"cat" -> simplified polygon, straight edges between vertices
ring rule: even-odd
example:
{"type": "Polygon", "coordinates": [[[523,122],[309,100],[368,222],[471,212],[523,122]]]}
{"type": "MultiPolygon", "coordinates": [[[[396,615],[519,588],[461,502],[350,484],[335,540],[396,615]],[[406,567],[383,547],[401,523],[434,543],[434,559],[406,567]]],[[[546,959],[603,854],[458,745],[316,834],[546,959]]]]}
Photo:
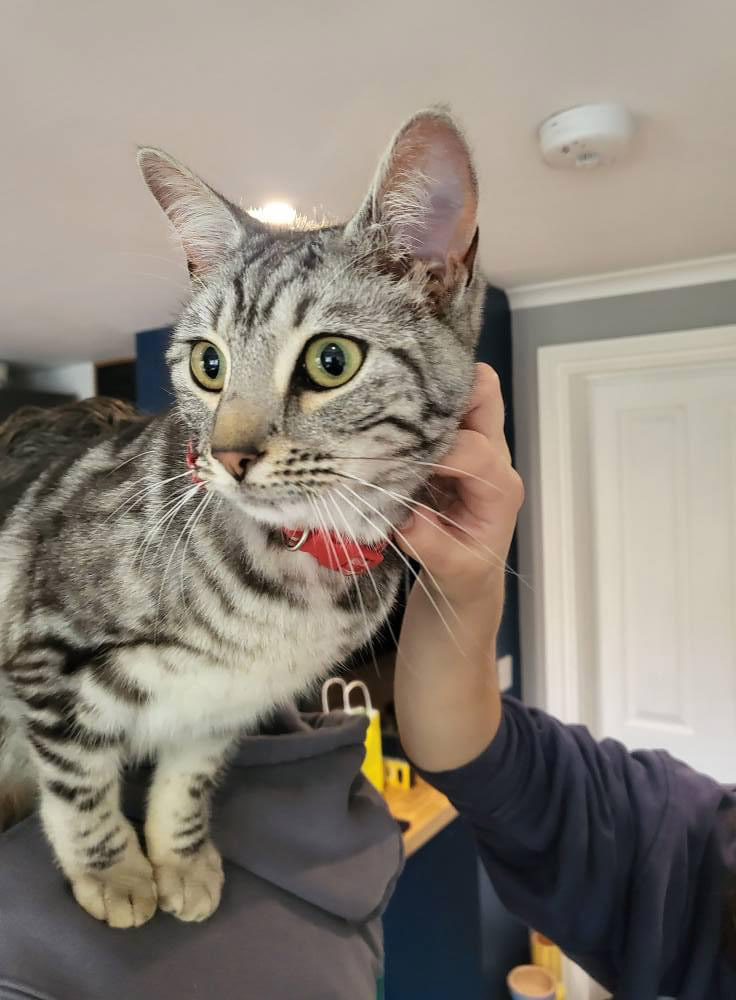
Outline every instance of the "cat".
{"type": "MultiPolygon", "coordinates": [[[[153,147],[139,149],[142,176],[183,244],[192,290],[172,335],[167,357],[175,398],[171,411],[44,458],[0,526],[0,803],[16,801],[36,786],[43,829],[77,901],[88,913],[116,928],[142,925],[159,907],[188,922],[206,919],[218,906],[223,882],[221,858],[209,835],[210,793],[239,734],[319,681],[373,635],[390,611],[401,573],[400,526],[436,462],[452,443],[472,387],[474,350],[480,330],[484,284],[476,267],[478,186],[467,143],[448,111],[434,108],[411,117],[394,136],[361,207],[348,224],[309,229],[267,226],[239,209],[171,157],[153,147]],[[119,803],[121,765],[144,758],[155,762],[144,829],[145,854],[119,803]]],[[[0,483],[18,476],[18,461],[1,463],[0,483]]]]}

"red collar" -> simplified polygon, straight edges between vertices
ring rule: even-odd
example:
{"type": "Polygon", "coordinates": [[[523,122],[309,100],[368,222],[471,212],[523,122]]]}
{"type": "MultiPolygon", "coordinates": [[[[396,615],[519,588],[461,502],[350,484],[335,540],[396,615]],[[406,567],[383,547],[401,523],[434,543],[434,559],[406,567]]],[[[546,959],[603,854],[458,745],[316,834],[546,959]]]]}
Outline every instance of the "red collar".
{"type": "Polygon", "coordinates": [[[288,549],[292,551],[301,551],[309,554],[322,566],[349,576],[358,576],[383,562],[383,553],[389,543],[386,539],[372,545],[357,543],[334,533],[321,530],[283,529],[283,536],[288,549]]]}

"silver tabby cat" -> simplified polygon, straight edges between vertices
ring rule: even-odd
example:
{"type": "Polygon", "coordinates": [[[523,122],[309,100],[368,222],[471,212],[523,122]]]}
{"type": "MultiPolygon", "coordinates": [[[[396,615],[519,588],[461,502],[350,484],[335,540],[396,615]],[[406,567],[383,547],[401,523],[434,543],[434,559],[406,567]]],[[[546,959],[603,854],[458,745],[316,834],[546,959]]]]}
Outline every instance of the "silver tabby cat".
{"type": "MultiPolygon", "coordinates": [[[[218,906],[223,880],[221,859],[208,834],[210,791],[238,734],[318,681],[372,635],[391,609],[401,570],[396,531],[436,461],[451,444],[471,388],[474,350],[481,321],[483,282],[475,271],[477,185],[467,146],[453,120],[441,109],[417,114],[400,129],[387,151],[365,202],[348,224],[317,229],[269,227],[248,216],[163,152],[144,147],[138,156],[143,176],[182,242],[192,279],[191,294],[173,334],[167,357],[176,397],[171,411],[118,434],[45,459],[0,528],[0,804],[21,797],[29,782],[37,788],[44,831],[80,905],[115,928],[141,925],[160,907],[187,921],[205,920],[218,906]],[[383,563],[351,577],[323,565],[307,551],[290,551],[284,531],[321,530],[335,547],[390,539],[383,563]],[[145,824],[145,854],[120,805],[120,776],[123,763],[144,759],[155,761],[145,824]]],[[[0,484],[18,474],[3,463],[0,484]]]]}

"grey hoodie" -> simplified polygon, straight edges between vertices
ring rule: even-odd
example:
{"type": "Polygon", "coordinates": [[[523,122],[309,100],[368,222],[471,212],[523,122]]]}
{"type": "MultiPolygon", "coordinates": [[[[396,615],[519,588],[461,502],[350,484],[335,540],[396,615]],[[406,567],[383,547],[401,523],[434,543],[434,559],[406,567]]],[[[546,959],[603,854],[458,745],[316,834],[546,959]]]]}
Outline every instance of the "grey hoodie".
{"type": "MultiPolygon", "coordinates": [[[[221,906],[206,923],[186,925],[159,911],[151,922],[136,930],[115,931],[91,918],[76,904],[52,862],[36,816],[0,835],[0,998],[33,998],[47,1000],[292,1000],[374,1000],[384,960],[380,919],[404,860],[400,832],[379,797],[358,772],[363,758],[364,718],[339,714],[300,716],[294,711],[282,711],[264,733],[244,739],[214,806],[214,838],[224,857],[226,880],[221,906]]],[[[127,812],[135,821],[141,820],[146,773],[135,772],[128,783],[127,812]]]]}

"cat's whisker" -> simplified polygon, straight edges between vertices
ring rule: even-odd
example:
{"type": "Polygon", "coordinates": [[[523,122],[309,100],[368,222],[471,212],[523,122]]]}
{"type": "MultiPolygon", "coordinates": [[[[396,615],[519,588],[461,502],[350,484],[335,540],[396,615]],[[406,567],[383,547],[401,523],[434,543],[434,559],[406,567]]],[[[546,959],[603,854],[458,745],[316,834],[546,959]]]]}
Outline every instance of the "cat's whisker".
{"type": "Polygon", "coordinates": [[[424,485],[427,490],[435,501],[439,502],[442,498],[440,491],[430,478],[424,485]]]}
{"type": "MultiPolygon", "coordinates": [[[[337,563],[338,561],[335,548],[329,530],[323,517],[320,513],[320,509],[318,506],[318,499],[314,496],[310,496],[310,503],[318,523],[325,536],[328,545],[330,549],[333,560],[337,563]]],[[[355,606],[351,599],[351,608],[355,611],[355,606]]],[[[363,613],[365,617],[365,611],[363,607],[363,613]]],[[[362,600],[361,605],[362,608],[362,600]]]]}
{"type": "MultiPolygon", "coordinates": [[[[327,522],[328,513],[326,509],[321,508],[317,497],[312,497],[312,506],[321,529],[324,533],[328,545],[334,562],[337,564],[338,560],[337,552],[327,522]]],[[[343,550],[345,555],[348,555],[343,542],[343,550]]]]}
{"type": "Polygon", "coordinates": [[[324,291],[328,290],[344,273],[359,264],[375,255],[375,251],[371,246],[367,250],[350,258],[344,265],[337,270],[330,280],[324,283],[323,288],[324,291]]]}
{"type": "MultiPolygon", "coordinates": [[[[357,545],[358,541],[354,532],[344,512],[335,498],[329,492],[322,497],[325,501],[329,500],[345,526],[346,533],[352,542],[357,545]]],[[[379,608],[382,603],[382,598],[375,580],[370,566],[364,556],[362,557],[366,573],[374,591],[379,608]]],[[[399,646],[398,638],[395,633],[387,616],[383,624],[386,626],[398,656],[403,656],[399,646]]]]}
{"type": "Polygon", "coordinates": [[[165,513],[146,533],[143,539],[138,545],[135,550],[132,557],[132,564],[135,569],[140,557],[140,567],[144,564],[148,548],[156,535],[159,527],[163,525],[170,515],[175,515],[182,498],[182,494],[178,494],[164,506],[165,513]]]}
{"type": "Polygon", "coordinates": [[[488,546],[480,541],[466,528],[458,522],[431,506],[392,490],[386,489],[362,478],[346,473],[336,473],[343,478],[348,478],[384,494],[402,505],[427,522],[432,524],[435,528],[478,559],[492,563],[518,579],[532,591],[530,584],[504,560],[488,546]],[[487,559],[474,549],[464,543],[440,525],[436,524],[429,518],[416,509],[418,507],[428,511],[455,528],[471,539],[487,553],[491,558],[487,559]]]}
{"type": "Polygon", "coordinates": [[[153,562],[157,559],[162,545],[164,545],[169,530],[176,520],[177,516],[186,506],[192,498],[192,495],[186,497],[175,507],[169,510],[164,522],[158,535],[158,541],[155,534],[149,539],[140,556],[141,566],[144,563],[148,555],[148,549],[155,543],[155,548],[151,557],[153,562]]]}
{"type": "MultiPolygon", "coordinates": [[[[380,673],[372,641],[372,632],[368,615],[357,577],[353,575],[352,580],[360,606],[366,629],[368,643],[376,674],[380,678],[380,673]]],[[[315,505],[319,505],[328,521],[328,526],[331,525],[334,532],[338,537],[346,560],[349,560],[348,550],[341,533],[337,531],[337,526],[326,505],[319,504],[319,500],[315,500],[315,505]]],[[[367,562],[363,555],[363,562],[367,570],[367,562]]],[[[329,533],[326,537],[330,538],[329,533]]]]}
{"type": "Polygon", "coordinates": [[[189,525],[199,509],[199,504],[179,533],[172,547],[167,561],[162,574],[154,612],[153,643],[155,646],[157,642],[161,602],[167,576],[177,549],[189,525]]]}
{"type": "MultiPolygon", "coordinates": [[[[357,492],[346,486],[345,488],[357,499],[367,506],[370,510],[382,519],[393,533],[399,537],[410,550],[417,561],[420,561],[417,551],[406,538],[404,534],[396,527],[392,523],[380,510],[372,505],[364,498],[360,496],[357,492]]],[[[422,569],[429,579],[437,593],[443,598],[449,610],[458,622],[462,621],[449,600],[445,595],[433,574],[423,565],[422,569]]]]}
{"type": "Polygon", "coordinates": [[[412,464],[456,473],[481,483],[503,495],[503,490],[496,484],[485,478],[460,468],[440,463],[435,463],[417,460],[407,460],[412,464]]]}
{"type": "Polygon", "coordinates": [[[174,258],[137,250],[116,250],[115,252],[121,256],[145,258],[162,262],[172,266],[178,273],[184,274],[182,267],[174,258]]]}
{"type": "Polygon", "coordinates": [[[174,519],[176,515],[197,492],[199,489],[199,483],[186,490],[184,496],[180,500],[177,496],[175,503],[169,502],[168,506],[169,508],[162,518],[157,521],[149,532],[141,545],[136,551],[133,558],[133,564],[134,566],[139,557],[144,561],[151,543],[161,527],[166,525],[161,532],[161,536],[159,540],[159,547],[168,529],[168,524],[174,519]]]}
{"type": "Polygon", "coordinates": [[[196,506],[194,512],[190,516],[176,540],[172,548],[162,576],[156,605],[154,633],[154,645],[156,641],[158,626],[160,605],[167,576],[179,545],[184,537],[188,527],[192,524],[197,514],[205,503],[208,497],[203,497],[199,504],[196,506]]]}
{"type": "Polygon", "coordinates": [[[134,277],[143,277],[152,278],[171,285],[185,294],[189,291],[184,281],[175,279],[175,278],[150,272],[132,271],[128,273],[134,277]]]}
{"type": "MultiPolygon", "coordinates": [[[[179,503],[172,501],[168,503],[169,513],[165,519],[165,523],[159,533],[160,535],[153,554],[153,559],[156,559],[161,548],[165,541],[166,535],[173,524],[179,512],[184,509],[191,499],[196,498],[196,493],[193,488],[186,488],[184,494],[178,494],[182,498],[179,503]]],[[[146,557],[145,550],[142,558],[146,557]]],[[[151,544],[154,539],[151,539],[151,544]]]]}
{"type": "Polygon", "coordinates": [[[189,527],[189,533],[185,540],[182,552],[180,576],[181,592],[183,601],[186,608],[186,596],[184,590],[184,574],[186,554],[188,546],[191,541],[194,530],[209,503],[212,498],[213,494],[207,491],[197,506],[185,525],[182,536],[186,535],[187,529],[189,527]]]}
{"type": "Polygon", "coordinates": [[[184,586],[184,573],[186,556],[187,550],[192,538],[195,529],[210,502],[215,494],[207,490],[206,496],[195,512],[199,512],[191,528],[182,552],[180,582],[182,597],[185,608],[187,607],[184,586]]]}
{"type": "MultiPolygon", "coordinates": [[[[401,459],[402,463],[443,470],[456,473],[479,482],[502,494],[504,493],[499,486],[486,479],[475,474],[459,468],[440,463],[428,462],[409,458],[402,456],[401,459]]],[[[334,459],[352,461],[387,461],[398,456],[367,456],[345,455],[331,455],[330,458],[334,459]]]]}
{"type": "MultiPolygon", "coordinates": [[[[122,491],[124,494],[128,494],[139,484],[143,482],[148,482],[148,486],[143,488],[140,492],[147,490],[150,486],[152,489],[155,483],[151,483],[151,475],[147,473],[130,483],[126,484],[122,491]]],[[[105,519],[104,524],[113,517],[128,503],[135,498],[128,495],[105,519]]]]}
{"type": "Polygon", "coordinates": [[[121,261],[127,273],[134,276],[140,276],[153,277],[176,285],[186,295],[190,290],[190,285],[195,282],[196,276],[189,278],[177,261],[160,255],[139,251],[115,251],[120,257],[140,258],[140,264],[145,265],[146,261],[155,261],[164,263],[172,267],[172,273],[168,275],[147,272],[133,271],[127,271],[128,265],[134,261],[121,261]]]}
{"type": "Polygon", "coordinates": [[[149,449],[135,455],[116,466],[104,475],[108,476],[119,470],[130,463],[147,455],[155,453],[155,449],[149,449]]]}
{"type": "MultiPolygon", "coordinates": [[[[309,497],[309,502],[320,529],[323,533],[325,537],[333,559],[337,563],[337,556],[336,551],[326,520],[326,511],[321,511],[321,506],[317,497],[312,494],[309,497]]],[[[351,599],[351,606],[354,607],[351,599]]]]}
{"type": "MultiPolygon", "coordinates": [[[[462,655],[466,655],[454,632],[445,618],[437,603],[419,574],[412,566],[408,559],[395,543],[388,539],[388,544],[415,578],[416,582],[422,589],[438,615],[448,634],[462,655]]],[[[337,489],[337,494],[363,518],[374,530],[376,526],[367,515],[356,506],[341,490],[337,489]]],[[[348,487],[345,487],[362,503],[368,503],[348,487]]]]}
{"type": "MultiPolygon", "coordinates": [[[[172,509],[191,487],[189,486],[180,486],[173,491],[171,496],[163,502],[158,511],[158,514],[164,515],[163,520],[167,512],[168,512],[172,509]]],[[[155,523],[151,531],[155,531],[156,526],[155,523]]]]}
{"type": "MultiPolygon", "coordinates": [[[[175,481],[191,475],[191,469],[161,481],[154,481],[136,493],[134,496],[126,498],[114,511],[106,517],[103,523],[106,523],[120,511],[129,504],[134,505],[136,501],[143,498],[147,494],[168,484],[175,481]]],[[[128,489],[132,489],[137,484],[149,478],[148,476],[144,476],[130,484],[128,489]]]]}

